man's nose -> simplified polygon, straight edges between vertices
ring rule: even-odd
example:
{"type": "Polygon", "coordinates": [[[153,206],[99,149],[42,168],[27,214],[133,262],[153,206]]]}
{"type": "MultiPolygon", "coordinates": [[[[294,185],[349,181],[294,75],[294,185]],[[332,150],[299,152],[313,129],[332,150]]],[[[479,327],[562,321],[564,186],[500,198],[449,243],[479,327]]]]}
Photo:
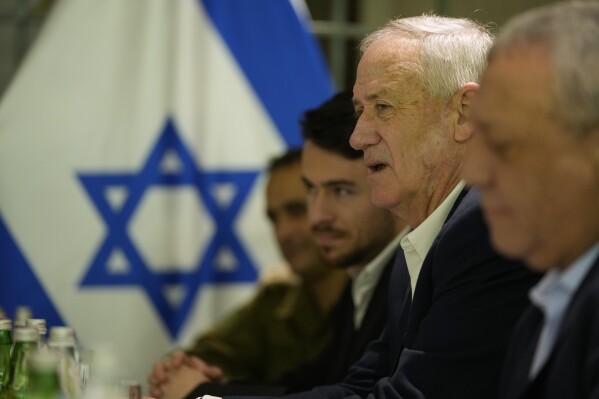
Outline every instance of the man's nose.
{"type": "Polygon", "coordinates": [[[296,234],[296,229],[293,223],[289,220],[285,218],[281,218],[281,220],[277,221],[276,228],[275,226],[276,234],[277,238],[280,244],[287,242],[293,239],[296,234]]]}
{"type": "Polygon", "coordinates": [[[324,193],[319,193],[314,195],[310,198],[308,206],[308,210],[310,221],[313,226],[320,223],[325,222],[329,222],[334,220],[335,215],[334,211],[334,207],[332,206],[330,198],[324,193]]]}
{"type": "Polygon", "coordinates": [[[366,113],[362,113],[358,119],[356,125],[352,134],[350,137],[350,146],[356,150],[363,150],[369,146],[376,143],[376,135],[373,126],[372,120],[366,113]]]}

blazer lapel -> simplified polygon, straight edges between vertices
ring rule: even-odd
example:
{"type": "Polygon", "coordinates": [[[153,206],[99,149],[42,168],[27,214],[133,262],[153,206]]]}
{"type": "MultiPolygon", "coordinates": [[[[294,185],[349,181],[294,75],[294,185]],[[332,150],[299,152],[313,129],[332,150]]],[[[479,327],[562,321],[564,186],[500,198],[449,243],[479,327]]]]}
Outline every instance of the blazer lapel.
{"type": "Polygon", "coordinates": [[[391,275],[391,283],[389,287],[389,296],[388,310],[398,309],[398,313],[393,314],[389,311],[389,316],[388,323],[390,336],[396,337],[390,341],[391,345],[392,359],[395,359],[395,364],[392,364],[391,373],[395,368],[399,359],[399,355],[404,346],[405,335],[408,328],[408,324],[412,301],[411,296],[410,279],[404,254],[400,247],[395,257],[395,261],[391,275]]]}
{"type": "Polygon", "coordinates": [[[501,390],[507,394],[500,396],[503,398],[521,398],[529,388],[531,384],[529,377],[530,369],[537,344],[543,324],[544,317],[542,311],[535,306],[531,305],[523,315],[515,330],[515,334],[512,339],[509,356],[504,368],[504,375],[501,390]]]}
{"type": "Polygon", "coordinates": [[[451,221],[453,217],[460,218],[460,212],[469,209],[477,198],[478,193],[474,190],[470,190],[465,187],[460,193],[453,205],[442,227],[440,232],[435,239],[428,254],[426,255],[421,268],[417,282],[415,291],[410,298],[410,305],[409,320],[406,319],[406,323],[404,338],[405,345],[412,345],[417,336],[418,326],[429,310],[432,303],[432,294],[434,289],[431,276],[432,262],[430,253],[436,246],[439,236],[451,221]],[[417,305],[412,306],[413,302],[417,305]]]}

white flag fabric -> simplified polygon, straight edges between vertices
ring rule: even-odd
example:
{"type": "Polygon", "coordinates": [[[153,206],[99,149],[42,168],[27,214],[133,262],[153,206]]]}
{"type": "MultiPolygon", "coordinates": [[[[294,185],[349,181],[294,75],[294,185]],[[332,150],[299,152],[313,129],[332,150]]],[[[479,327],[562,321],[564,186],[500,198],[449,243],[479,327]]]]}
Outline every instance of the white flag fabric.
{"type": "Polygon", "coordinates": [[[298,122],[302,112],[323,102],[333,92],[330,79],[315,39],[306,31],[306,23],[287,0],[63,0],[55,5],[41,33],[0,104],[0,306],[12,317],[16,305],[30,305],[35,317],[46,318],[49,325],[73,325],[83,346],[94,348],[108,344],[119,357],[122,378],[144,380],[154,362],[176,346],[188,344],[196,334],[252,294],[256,278],[263,267],[279,263],[279,255],[264,216],[264,167],[270,157],[301,143],[298,122]]]}

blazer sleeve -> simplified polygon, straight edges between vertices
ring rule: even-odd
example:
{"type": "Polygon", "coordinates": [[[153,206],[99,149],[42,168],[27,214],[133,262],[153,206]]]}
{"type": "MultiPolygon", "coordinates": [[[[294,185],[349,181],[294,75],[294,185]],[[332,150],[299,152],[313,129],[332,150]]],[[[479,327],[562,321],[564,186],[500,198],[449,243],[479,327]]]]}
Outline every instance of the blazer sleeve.
{"type": "Polygon", "coordinates": [[[386,327],[379,338],[371,342],[362,356],[351,368],[343,382],[336,384],[317,387],[311,390],[284,396],[287,399],[339,399],[351,397],[359,398],[365,398],[371,392],[376,382],[384,376],[389,374],[389,356],[390,352],[389,347],[389,336],[386,327]]]}

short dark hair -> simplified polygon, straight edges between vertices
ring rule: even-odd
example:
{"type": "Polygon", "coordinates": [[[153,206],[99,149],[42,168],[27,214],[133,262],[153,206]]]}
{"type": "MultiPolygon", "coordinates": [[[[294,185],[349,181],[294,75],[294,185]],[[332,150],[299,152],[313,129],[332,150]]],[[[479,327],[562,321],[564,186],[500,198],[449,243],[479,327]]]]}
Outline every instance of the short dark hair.
{"type": "Polygon", "coordinates": [[[288,167],[301,162],[301,148],[291,148],[282,154],[271,159],[268,164],[267,170],[270,174],[274,171],[283,167],[288,167]]]}
{"type": "Polygon", "coordinates": [[[302,134],[304,141],[311,140],[314,144],[323,149],[334,152],[341,155],[346,158],[355,159],[363,156],[362,151],[353,149],[349,143],[350,137],[356,125],[356,120],[354,108],[352,100],[352,93],[348,91],[344,91],[337,94],[316,108],[309,110],[305,112],[301,121],[302,134]]]}

